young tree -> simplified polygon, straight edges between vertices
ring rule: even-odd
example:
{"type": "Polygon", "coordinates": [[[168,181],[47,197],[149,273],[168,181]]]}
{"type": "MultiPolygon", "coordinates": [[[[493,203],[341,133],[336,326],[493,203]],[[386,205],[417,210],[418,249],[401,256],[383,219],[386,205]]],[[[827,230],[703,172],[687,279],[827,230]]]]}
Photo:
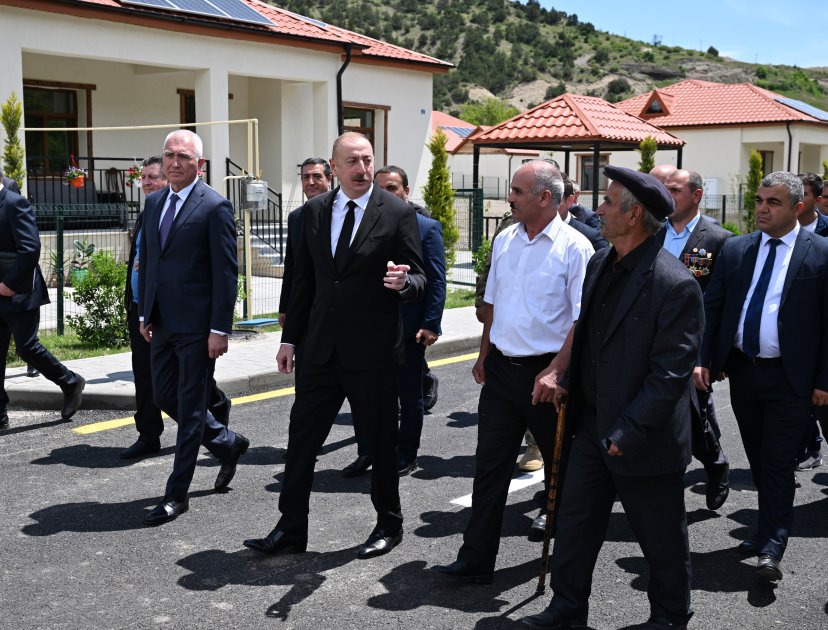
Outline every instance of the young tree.
{"type": "Polygon", "coordinates": [[[642,140],[637,150],[640,155],[640,159],[638,165],[638,170],[641,172],[648,173],[655,165],[655,156],[657,149],[657,143],[654,137],[648,136],[643,140],[642,140]]]}
{"type": "Polygon", "coordinates": [[[22,104],[17,98],[16,92],[12,92],[10,96],[0,109],[0,117],[5,133],[3,157],[3,174],[16,182],[21,189],[25,175],[24,151],[19,139],[18,132],[20,128],[23,114],[22,104]]]}
{"type": "Polygon", "coordinates": [[[747,180],[743,208],[743,216],[747,233],[753,232],[756,228],[755,217],[755,199],[757,194],[763,177],[762,162],[762,155],[755,150],[750,152],[749,161],[749,170],[747,176],[747,180]]]}
{"type": "Polygon", "coordinates": [[[822,176],[823,180],[828,179],[828,160],[823,160],[822,163],[823,170],[823,174],[822,176]]]}
{"type": "Polygon", "coordinates": [[[429,171],[427,183],[423,190],[424,203],[431,213],[431,217],[441,222],[445,247],[447,269],[452,267],[456,258],[455,247],[459,237],[459,230],[456,224],[454,201],[454,194],[451,183],[451,175],[447,166],[447,154],[445,146],[448,139],[442,129],[438,129],[430,141],[428,147],[432,155],[432,165],[429,171]]]}

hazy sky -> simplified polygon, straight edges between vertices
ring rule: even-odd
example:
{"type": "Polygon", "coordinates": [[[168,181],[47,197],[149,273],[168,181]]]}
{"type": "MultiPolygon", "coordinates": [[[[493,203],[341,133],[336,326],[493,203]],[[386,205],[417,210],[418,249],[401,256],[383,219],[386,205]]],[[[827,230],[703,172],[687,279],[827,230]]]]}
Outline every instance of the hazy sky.
{"type": "Polygon", "coordinates": [[[539,0],[542,6],[578,15],[579,20],[590,22],[599,30],[651,43],[654,35],[660,35],[664,46],[675,46],[706,51],[711,44],[723,55],[745,62],[796,65],[801,67],[828,66],[828,3],[820,1],[789,0],[785,2],[766,0],[695,0],[691,2],[646,2],[635,0],[563,0],[559,1],[539,0]]]}

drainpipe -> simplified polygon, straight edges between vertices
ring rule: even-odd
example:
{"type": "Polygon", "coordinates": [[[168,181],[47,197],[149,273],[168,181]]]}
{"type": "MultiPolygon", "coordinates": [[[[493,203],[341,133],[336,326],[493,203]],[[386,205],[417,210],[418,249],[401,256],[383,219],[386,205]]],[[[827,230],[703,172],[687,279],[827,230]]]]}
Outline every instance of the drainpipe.
{"type": "Polygon", "coordinates": [[[786,128],[788,135],[789,141],[789,145],[787,165],[787,172],[791,172],[792,148],[792,136],[790,128],[790,122],[786,122],[786,128]]]}
{"type": "Polygon", "coordinates": [[[341,78],[344,72],[349,65],[351,60],[351,56],[352,44],[348,43],[345,46],[345,61],[338,72],[336,77],[337,99],[338,125],[338,135],[342,135],[344,132],[344,111],[342,95],[342,87],[341,78]]]}

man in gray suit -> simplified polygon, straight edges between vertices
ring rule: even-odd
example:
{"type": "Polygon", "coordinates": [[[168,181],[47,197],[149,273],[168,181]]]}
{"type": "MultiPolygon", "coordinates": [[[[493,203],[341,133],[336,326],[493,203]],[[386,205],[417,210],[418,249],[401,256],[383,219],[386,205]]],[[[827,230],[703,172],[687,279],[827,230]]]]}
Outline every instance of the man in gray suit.
{"type": "Polygon", "coordinates": [[[553,600],[545,612],[522,619],[526,625],[539,628],[586,628],[593,570],[605,536],[615,497],[619,498],[651,570],[648,591],[651,613],[645,629],[684,629],[690,617],[690,559],[684,498],[683,475],[691,457],[690,414],[691,379],[698,354],[704,321],[701,289],[682,263],[666,251],[654,236],[674,207],[673,199],[662,183],[650,175],[608,165],[603,172],[613,180],[598,211],[603,233],[614,245],[596,253],[588,264],[579,318],[559,356],[558,374],[569,355],[568,370],[553,394],[558,402],[569,392],[568,416],[575,434],[563,489],[550,571],[553,600]]]}

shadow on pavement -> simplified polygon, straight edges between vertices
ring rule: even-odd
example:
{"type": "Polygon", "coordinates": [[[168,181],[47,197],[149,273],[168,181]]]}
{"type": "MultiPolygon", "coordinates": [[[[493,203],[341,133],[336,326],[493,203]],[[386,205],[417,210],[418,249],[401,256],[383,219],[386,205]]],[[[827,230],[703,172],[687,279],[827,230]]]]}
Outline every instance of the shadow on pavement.
{"type": "MultiPolygon", "coordinates": [[[[317,469],[314,474],[312,492],[333,493],[370,494],[370,481],[371,475],[370,470],[361,476],[353,478],[344,478],[340,469],[317,469]]],[[[265,491],[277,493],[281,492],[284,475],[284,470],[273,476],[276,481],[265,486],[265,491]]]]}
{"type": "Polygon", "coordinates": [[[451,420],[445,425],[454,428],[464,428],[477,425],[478,421],[478,414],[462,411],[451,412],[447,417],[451,420]]]}
{"type": "Polygon", "coordinates": [[[453,478],[473,478],[474,474],[474,455],[459,455],[445,459],[440,457],[427,455],[421,455],[417,457],[419,469],[410,475],[416,479],[429,480],[439,479],[444,477],[453,478]]]}
{"type": "MultiPolygon", "coordinates": [[[[470,516],[470,508],[465,508],[457,512],[449,511],[428,511],[420,514],[420,519],[424,524],[413,530],[416,536],[426,538],[434,538],[447,537],[460,534],[464,531],[470,516]]],[[[534,518],[537,507],[533,500],[529,499],[518,503],[510,504],[505,507],[501,531],[501,539],[512,537],[524,537],[528,536],[530,526],[534,518]]],[[[451,558],[445,558],[446,562],[453,561],[458,549],[451,549],[451,558]]]]}
{"type": "Polygon", "coordinates": [[[15,427],[13,426],[0,432],[0,436],[6,435],[10,435],[32,431],[45,428],[53,427],[57,425],[63,425],[69,423],[59,418],[57,420],[21,426],[15,427]]]}
{"type": "Polygon", "coordinates": [[[215,591],[230,585],[244,585],[260,587],[289,586],[289,590],[265,611],[265,616],[286,621],[293,607],[310,597],[327,579],[323,573],[339,568],[356,559],[356,546],[333,552],[325,553],[311,553],[271,556],[244,549],[230,553],[220,550],[201,551],[181,559],[176,564],[191,572],[178,580],[179,585],[192,591],[215,591]]]}
{"type": "MultiPolygon", "coordinates": [[[[51,506],[35,512],[28,516],[38,523],[26,525],[20,530],[26,536],[47,536],[57,534],[64,531],[85,533],[123,531],[145,528],[144,520],[149,510],[157,505],[161,497],[151,497],[128,502],[114,503],[84,502],[51,506]]],[[[215,494],[213,490],[190,492],[190,499],[215,494]]]]}
{"type": "MultiPolygon", "coordinates": [[[[33,460],[31,464],[48,465],[59,464],[76,467],[93,469],[102,468],[117,468],[128,467],[134,464],[137,460],[125,460],[120,458],[120,454],[127,446],[109,447],[94,446],[87,444],[77,444],[71,446],[55,448],[48,456],[33,460]]],[[[174,446],[169,446],[151,456],[158,457],[172,454],[176,451],[174,446]]]]}

